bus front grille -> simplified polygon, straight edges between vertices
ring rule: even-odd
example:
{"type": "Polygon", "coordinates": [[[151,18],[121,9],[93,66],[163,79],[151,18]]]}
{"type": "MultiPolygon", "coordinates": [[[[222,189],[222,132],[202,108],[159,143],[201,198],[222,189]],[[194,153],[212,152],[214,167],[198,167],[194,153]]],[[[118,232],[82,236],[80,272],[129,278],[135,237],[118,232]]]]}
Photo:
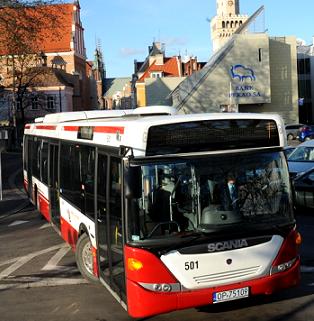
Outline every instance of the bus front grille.
{"type": "Polygon", "coordinates": [[[223,272],[204,275],[197,276],[193,278],[196,283],[200,285],[201,284],[210,283],[215,282],[213,283],[229,280],[233,280],[242,279],[242,278],[256,275],[260,269],[261,266],[254,266],[249,268],[233,270],[223,272]]]}

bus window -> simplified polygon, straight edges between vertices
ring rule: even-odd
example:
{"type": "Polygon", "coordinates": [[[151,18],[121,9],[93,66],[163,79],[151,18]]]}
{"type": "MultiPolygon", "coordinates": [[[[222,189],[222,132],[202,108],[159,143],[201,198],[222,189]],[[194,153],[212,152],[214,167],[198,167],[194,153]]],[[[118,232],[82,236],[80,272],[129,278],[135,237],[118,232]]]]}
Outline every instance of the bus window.
{"type": "Polygon", "coordinates": [[[80,153],[81,173],[80,178],[82,191],[81,195],[83,198],[83,204],[81,210],[92,219],[94,218],[94,179],[95,173],[94,175],[95,167],[95,151],[94,147],[84,146],[80,146],[80,153]]]}
{"type": "Polygon", "coordinates": [[[121,159],[114,157],[110,157],[110,172],[109,180],[110,184],[109,197],[109,211],[110,215],[109,219],[110,223],[109,228],[110,232],[109,241],[109,245],[111,261],[111,270],[112,280],[115,285],[120,291],[125,292],[125,285],[124,262],[123,252],[122,245],[123,247],[122,230],[122,215],[121,196],[122,170],[121,159]]]}
{"type": "Polygon", "coordinates": [[[129,207],[128,219],[129,225],[129,237],[133,241],[172,236],[185,232],[202,230],[211,231],[225,226],[246,224],[250,226],[255,219],[262,224],[262,220],[269,222],[286,222],[291,220],[292,214],[289,179],[282,156],[279,152],[253,155],[231,156],[224,160],[219,156],[204,157],[183,162],[161,163],[161,162],[141,164],[142,196],[138,197],[137,193],[129,193],[134,198],[128,201],[136,202],[137,206],[129,207]],[[132,222],[136,222],[138,216],[139,228],[135,228],[132,222]]]}
{"type": "Polygon", "coordinates": [[[65,144],[61,144],[60,163],[60,190],[63,198],[73,204],[77,208],[81,211],[81,195],[80,172],[80,161],[79,146],[72,144],[65,144]]]}
{"type": "Polygon", "coordinates": [[[60,176],[60,183],[62,195],[66,200],[70,202],[83,213],[94,219],[94,185],[95,155],[95,151],[94,147],[76,145],[72,144],[62,144],[61,147],[60,176]]]}
{"type": "Polygon", "coordinates": [[[110,192],[109,190],[110,196],[109,200],[110,210],[110,220],[116,227],[119,231],[114,231],[113,240],[115,244],[120,243],[121,238],[120,233],[121,221],[122,223],[121,216],[121,161],[119,158],[111,157],[110,168],[110,192]]]}
{"type": "Polygon", "coordinates": [[[29,138],[28,136],[24,136],[23,147],[23,152],[24,150],[23,157],[23,169],[26,171],[28,171],[27,164],[28,150],[29,138]]]}
{"type": "Polygon", "coordinates": [[[48,185],[48,142],[44,141],[42,142],[41,155],[41,180],[44,184],[48,185]]]}
{"type": "Polygon", "coordinates": [[[107,163],[108,165],[107,155],[99,153],[98,156],[98,162],[96,180],[97,178],[97,218],[98,240],[99,254],[99,266],[100,272],[106,279],[110,275],[109,268],[109,262],[108,258],[109,256],[108,252],[107,223],[107,170],[107,163]]]}
{"type": "Polygon", "coordinates": [[[39,179],[40,177],[40,153],[41,141],[39,141],[36,137],[31,143],[32,146],[31,151],[31,157],[32,175],[39,179]]]}

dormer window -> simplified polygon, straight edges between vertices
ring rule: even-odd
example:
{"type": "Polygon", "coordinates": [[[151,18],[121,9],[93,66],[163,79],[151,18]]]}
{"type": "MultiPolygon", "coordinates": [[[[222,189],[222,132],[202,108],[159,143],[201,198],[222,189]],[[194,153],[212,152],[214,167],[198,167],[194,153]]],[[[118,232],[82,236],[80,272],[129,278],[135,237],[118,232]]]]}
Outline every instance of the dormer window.
{"type": "Polygon", "coordinates": [[[150,78],[160,78],[164,75],[163,74],[162,72],[151,72],[150,76],[152,77],[150,78]]]}

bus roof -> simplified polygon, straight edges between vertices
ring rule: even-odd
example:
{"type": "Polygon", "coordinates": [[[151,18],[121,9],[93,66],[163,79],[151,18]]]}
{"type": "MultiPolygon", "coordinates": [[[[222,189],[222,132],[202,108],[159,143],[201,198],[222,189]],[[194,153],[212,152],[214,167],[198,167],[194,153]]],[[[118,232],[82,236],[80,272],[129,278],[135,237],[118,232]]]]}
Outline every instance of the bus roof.
{"type": "MultiPolygon", "coordinates": [[[[242,135],[242,141],[252,136],[251,144],[243,143],[241,149],[254,147],[252,132],[254,125],[249,125],[251,129],[246,128],[244,122],[248,124],[248,120],[255,124],[261,121],[270,121],[276,125],[276,129],[271,132],[264,128],[264,132],[255,133],[266,145],[257,147],[283,147],[285,143],[284,124],[280,116],[275,114],[231,113],[211,113],[178,115],[172,107],[164,106],[155,106],[153,107],[143,107],[132,110],[93,111],[50,114],[32,124],[26,124],[24,134],[49,138],[116,147],[126,146],[131,148],[134,155],[139,157],[148,156],[149,144],[159,146],[150,156],[157,156],[162,149],[161,155],[179,153],[179,149],[172,144],[183,144],[183,135],[186,144],[193,144],[203,137],[203,145],[217,138],[217,148],[222,151],[219,140],[226,141],[232,138],[234,147],[233,149],[237,150],[238,135],[242,135]],[[172,145],[173,151],[165,152],[165,147],[172,145]],[[233,124],[231,132],[227,124],[236,123],[237,132],[233,124]],[[208,139],[211,134],[215,138],[208,139]],[[266,142],[268,134],[270,142],[266,142]],[[278,139],[274,140],[275,132],[278,139]],[[202,135],[198,139],[196,135],[202,135]],[[208,141],[204,141],[206,135],[208,141]]],[[[200,151],[204,152],[204,145],[200,151]]],[[[184,151],[181,145],[180,152],[184,151]]]]}

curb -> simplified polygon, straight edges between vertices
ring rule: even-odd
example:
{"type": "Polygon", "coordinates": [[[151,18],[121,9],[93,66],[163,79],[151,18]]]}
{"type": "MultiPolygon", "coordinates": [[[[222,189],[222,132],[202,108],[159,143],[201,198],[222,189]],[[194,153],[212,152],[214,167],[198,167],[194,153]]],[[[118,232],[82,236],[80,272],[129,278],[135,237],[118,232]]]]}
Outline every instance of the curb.
{"type": "MultiPolygon", "coordinates": [[[[10,189],[15,190],[14,195],[16,195],[21,198],[20,202],[22,202],[21,204],[17,206],[13,209],[8,211],[0,216],[0,221],[4,220],[5,219],[9,216],[13,215],[19,212],[28,206],[30,203],[29,199],[28,199],[26,194],[23,189],[23,187],[18,187],[15,183],[17,176],[22,173],[22,169],[19,169],[13,173],[9,178],[8,184],[10,188],[10,189]]],[[[7,200],[1,200],[4,202],[7,200]]]]}

